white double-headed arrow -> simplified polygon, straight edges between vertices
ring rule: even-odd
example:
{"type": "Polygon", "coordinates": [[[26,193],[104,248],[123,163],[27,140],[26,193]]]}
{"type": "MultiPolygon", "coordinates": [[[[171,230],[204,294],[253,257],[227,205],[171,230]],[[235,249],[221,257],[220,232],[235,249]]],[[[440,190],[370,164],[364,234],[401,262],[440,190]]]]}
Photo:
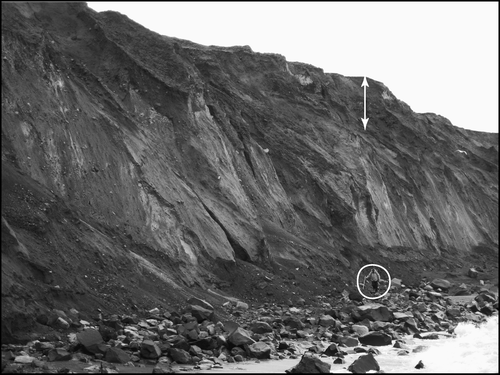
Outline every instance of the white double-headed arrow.
{"type": "Polygon", "coordinates": [[[366,87],[370,87],[369,86],[367,82],[366,77],[364,77],[361,87],[364,87],[364,117],[361,119],[364,126],[364,130],[366,130],[367,125],[369,118],[366,118],[366,87]]]}

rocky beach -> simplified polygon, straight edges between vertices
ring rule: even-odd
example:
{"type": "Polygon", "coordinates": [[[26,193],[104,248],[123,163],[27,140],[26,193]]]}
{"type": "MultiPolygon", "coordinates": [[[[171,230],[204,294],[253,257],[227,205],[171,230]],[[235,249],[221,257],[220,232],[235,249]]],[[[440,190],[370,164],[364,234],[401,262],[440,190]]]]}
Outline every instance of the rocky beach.
{"type": "MultiPolygon", "coordinates": [[[[155,307],[144,314],[120,315],[116,314],[107,316],[97,311],[90,321],[81,318],[75,308],[67,311],[54,310],[49,316],[41,315],[38,319],[52,329],[26,344],[2,344],[2,371],[9,373],[163,373],[219,371],[223,372],[267,372],[271,369],[291,365],[285,371],[289,373],[330,373],[341,368],[353,373],[372,371],[383,372],[377,360],[381,347],[394,347],[393,356],[403,356],[426,350],[426,345],[416,345],[415,341],[439,340],[445,338],[453,339],[457,325],[461,322],[473,322],[480,326],[489,317],[498,316],[498,301],[497,286],[483,287],[472,295],[450,295],[448,291],[452,284],[444,279],[435,279],[412,289],[401,284],[394,278],[391,291],[377,301],[367,301],[352,293],[336,300],[318,295],[316,305],[307,305],[301,300],[292,305],[268,303],[252,306],[242,301],[228,301],[217,307],[201,299],[191,297],[181,311],[163,311],[155,307]],[[223,315],[230,319],[219,319],[223,315]]],[[[415,368],[426,365],[418,361],[415,368]]]]}

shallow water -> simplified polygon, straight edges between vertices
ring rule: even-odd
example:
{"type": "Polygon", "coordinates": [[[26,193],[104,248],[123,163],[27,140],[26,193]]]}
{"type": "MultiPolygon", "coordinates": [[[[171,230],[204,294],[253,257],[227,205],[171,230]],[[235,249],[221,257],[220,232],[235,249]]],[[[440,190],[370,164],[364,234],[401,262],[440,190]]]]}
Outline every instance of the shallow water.
{"type": "MultiPolygon", "coordinates": [[[[443,338],[436,340],[430,340],[414,339],[408,336],[409,347],[412,349],[420,345],[429,347],[425,351],[417,353],[410,352],[407,356],[397,356],[398,349],[391,346],[377,347],[382,353],[375,357],[381,368],[385,373],[498,373],[499,369],[498,360],[498,315],[491,318],[477,329],[472,323],[460,323],[454,332],[458,335],[454,338],[443,338]],[[415,365],[421,360],[425,367],[419,370],[415,369],[415,365]]],[[[265,360],[258,362],[243,362],[224,365],[223,369],[195,370],[190,365],[184,368],[190,372],[205,373],[283,373],[296,365],[301,360],[300,359],[270,360],[265,360]]],[[[350,373],[346,368],[362,354],[352,354],[345,357],[345,364],[333,364],[333,357],[321,358],[321,360],[331,364],[331,373],[350,373]]]]}
{"type": "Polygon", "coordinates": [[[473,323],[461,323],[455,330],[457,338],[438,340],[416,340],[430,346],[429,350],[421,353],[417,353],[419,360],[420,358],[426,367],[419,372],[462,373],[498,373],[499,369],[498,358],[498,316],[491,318],[477,329],[473,323]]]}

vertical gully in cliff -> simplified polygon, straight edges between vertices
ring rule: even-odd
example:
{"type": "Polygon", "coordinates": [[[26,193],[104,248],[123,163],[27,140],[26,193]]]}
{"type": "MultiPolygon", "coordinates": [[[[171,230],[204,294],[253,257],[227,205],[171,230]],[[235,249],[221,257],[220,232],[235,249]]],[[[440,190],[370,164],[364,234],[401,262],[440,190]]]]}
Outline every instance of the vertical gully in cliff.
{"type": "Polygon", "coordinates": [[[250,257],[245,249],[234,240],[230,234],[225,228],[212,211],[203,203],[202,203],[204,208],[210,216],[221,228],[225,234],[227,238],[229,243],[233,249],[235,253],[236,258],[240,259],[244,261],[250,261],[250,257]]]}

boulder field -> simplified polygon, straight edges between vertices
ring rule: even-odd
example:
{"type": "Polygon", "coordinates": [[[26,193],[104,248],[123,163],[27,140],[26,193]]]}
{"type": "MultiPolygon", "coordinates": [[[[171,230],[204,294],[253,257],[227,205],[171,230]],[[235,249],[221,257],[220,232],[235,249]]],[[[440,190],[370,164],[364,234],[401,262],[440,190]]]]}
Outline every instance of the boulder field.
{"type": "Polygon", "coordinates": [[[378,352],[377,347],[389,345],[401,349],[397,355],[405,355],[409,352],[405,342],[408,335],[422,339],[437,339],[441,337],[453,337],[458,322],[473,321],[480,325],[489,316],[498,315],[498,300],[496,294],[484,288],[466,302],[456,302],[445,291],[437,292],[434,288],[445,284],[435,281],[430,283],[422,282],[418,288],[394,288],[380,300],[356,302],[345,298],[336,301],[325,298],[315,306],[302,304],[298,306],[267,303],[253,306],[241,301],[228,302],[216,307],[199,298],[189,298],[181,311],[166,311],[154,308],[142,315],[104,315],[97,311],[91,321],[81,319],[75,309],[64,311],[55,310],[48,317],[44,315],[39,318],[53,328],[51,332],[23,345],[2,344],[2,370],[9,372],[30,372],[34,369],[44,372],[70,371],[71,363],[82,362],[86,372],[128,372],[117,366],[125,366],[131,369],[149,367],[154,372],[175,372],[183,370],[222,368],[228,363],[291,358],[300,362],[286,372],[294,373],[329,372],[330,364],[321,360],[326,357],[335,357],[333,364],[345,364],[343,357],[349,353],[364,353],[357,360],[347,365],[350,372],[362,372],[381,369],[376,360],[378,352]],[[222,310],[229,320],[219,320],[218,315],[222,310]]]}

